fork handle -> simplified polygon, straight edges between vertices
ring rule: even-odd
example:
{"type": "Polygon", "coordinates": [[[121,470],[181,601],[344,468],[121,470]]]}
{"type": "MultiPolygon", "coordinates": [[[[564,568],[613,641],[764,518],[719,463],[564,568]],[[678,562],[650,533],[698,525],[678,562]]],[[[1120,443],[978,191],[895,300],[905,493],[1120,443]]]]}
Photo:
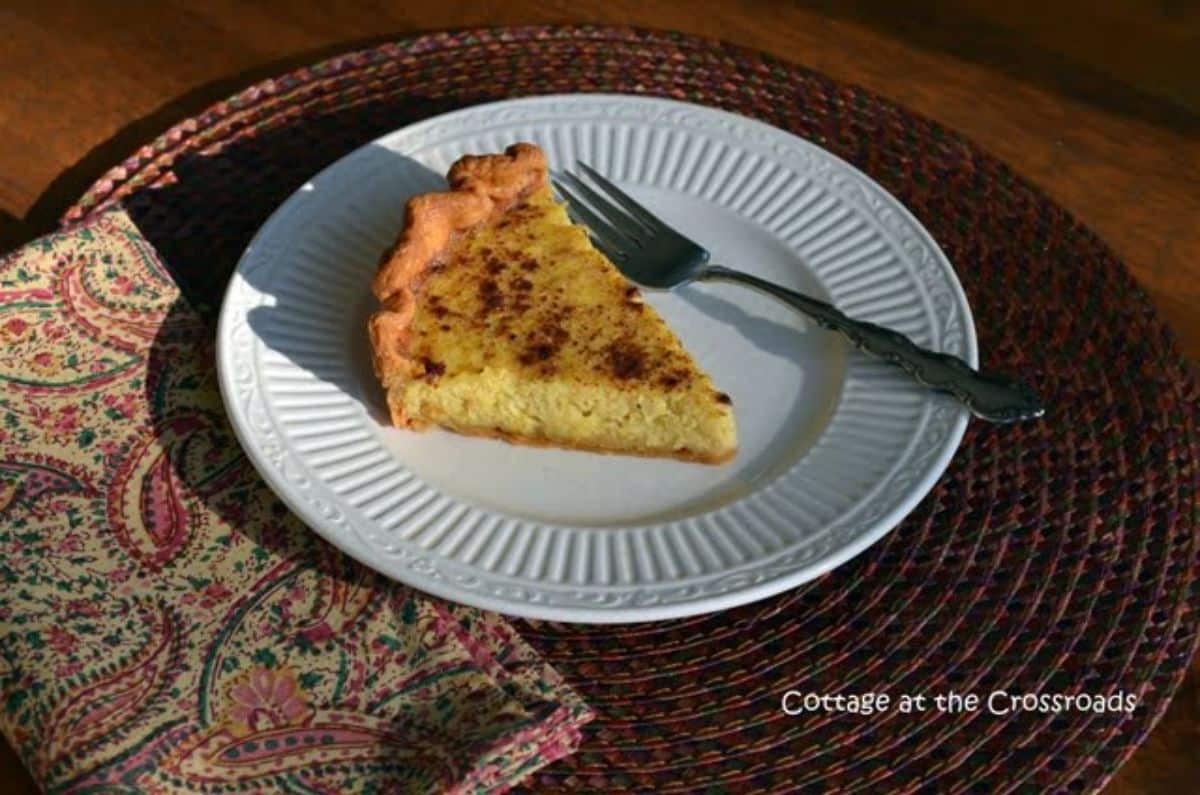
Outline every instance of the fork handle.
{"type": "Polygon", "coordinates": [[[978,417],[992,422],[1005,423],[1038,418],[1044,414],[1045,407],[1030,387],[1015,379],[1002,375],[979,373],[958,357],[921,348],[904,335],[873,323],[852,319],[830,304],[749,274],[713,264],[704,269],[697,277],[703,280],[723,280],[741,283],[758,289],[780,299],[814,320],[819,326],[839,332],[856,348],[899,366],[924,385],[953,395],[978,417]]]}

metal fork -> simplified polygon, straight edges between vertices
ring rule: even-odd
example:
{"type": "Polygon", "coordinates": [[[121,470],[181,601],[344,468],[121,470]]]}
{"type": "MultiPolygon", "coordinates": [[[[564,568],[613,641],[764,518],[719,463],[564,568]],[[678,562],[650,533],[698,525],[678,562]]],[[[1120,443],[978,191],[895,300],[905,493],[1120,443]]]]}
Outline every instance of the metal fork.
{"type": "Polygon", "coordinates": [[[1031,388],[1019,381],[1003,375],[979,373],[958,357],[922,348],[900,333],[869,322],[854,320],[830,304],[746,273],[710,263],[710,253],[702,246],[668,226],[610,181],[586,164],[578,163],[582,176],[566,172],[555,173],[551,180],[576,220],[588,227],[594,242],[629,279],[646,287],[669,289],[694,281],[722,280],[741,283],[770,294],[813,319],[818,325],[841,333],[856,348],[900,366],[923,385],[953,395],[975,415],[988,421],[1004,423],[1041,417],[1046,409],[1031,388]]]}

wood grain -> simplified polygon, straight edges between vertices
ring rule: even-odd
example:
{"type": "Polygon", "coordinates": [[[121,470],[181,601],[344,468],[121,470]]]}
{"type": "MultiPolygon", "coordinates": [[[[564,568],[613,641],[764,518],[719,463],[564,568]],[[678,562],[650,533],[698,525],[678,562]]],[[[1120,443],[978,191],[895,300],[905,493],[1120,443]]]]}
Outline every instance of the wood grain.
{"type": "MultiPolygon", "coordinates": [[[[408,0],[404,2],[214,2],[134,4],[8,0],[0,12],[0,250],[7,250],[51,229],[60,213],[103,171],[171,124],[255,81],[329,54],[419,31],[494,24],[592,22],[680,30],[750,46],[871,89],[970,137],[1040,187],[1098,233],[1121,255],[1174,331],[1193,366],[1200,358],[1200,85],[1194,56],[1200,49],[1200,5],[1179,0],[1121,0],[996,3],[974,0],[814,2],[643,0],[408,0]]],[[[1200,669],[1196,664],[1161,723],[1105,790],[1110,795],[1155,795],[1193,790],[1200,774],[1200,669]]],[[[37,791],[11,751],[0,743],[0,779],[9,793],[37,791]]]]}

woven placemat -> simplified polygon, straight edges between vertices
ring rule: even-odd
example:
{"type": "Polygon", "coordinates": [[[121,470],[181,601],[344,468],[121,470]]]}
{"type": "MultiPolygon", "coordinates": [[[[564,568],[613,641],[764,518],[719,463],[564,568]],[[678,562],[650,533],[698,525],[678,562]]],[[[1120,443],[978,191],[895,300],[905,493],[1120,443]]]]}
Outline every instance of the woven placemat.
{"type": "Polygon", "coordinates": [[[613,628],[520,622],[522,633],[572,681],[599,713],[579,753],[544,770],[530,785],[540,791],[580,788],[669,792],[793,790],[807,785],[832,791],[1091,791],[1099,788],[1154,726],[1186,670],[1196,645],[1200,546],[1197,529],[1197,394],[1168,332],[1112,251],[1062,209],[967,141],[870,93],[743,49],[702,39],[621,29],[526,28],[422,36],[339,57],[256,86],[173,128],[106,175],[63,218],[69,224],[121,200],[199,309],[213,314],[225,281],[249,238],[281,200],[321,167],[384,132],[433,114],[479,102],[536,93],[604,90],[667,96],[737,111],[802,135],[857,165],[911,207],[956,264],[975,313],[984,364],[1022,373],[1037,385],[1053,408],[1042,423],[1000,428],[973,423],[942,482],[896,530],[858,558],[805,587],[764,602],[701,618],[613,628]],[[1001,690],[1011,694],[1128,694],[1139,699],[1133,711],[938,711],[932,698],[953,691],[982,697],[1001,690]],[[888,693],[893,708],[871,716],[822,711],[786,716],[780,700],[788,689],[817,694],[888,693]],[[905,694],[931,698],[925,712],[901,713],[895,701],[905,694]]]}

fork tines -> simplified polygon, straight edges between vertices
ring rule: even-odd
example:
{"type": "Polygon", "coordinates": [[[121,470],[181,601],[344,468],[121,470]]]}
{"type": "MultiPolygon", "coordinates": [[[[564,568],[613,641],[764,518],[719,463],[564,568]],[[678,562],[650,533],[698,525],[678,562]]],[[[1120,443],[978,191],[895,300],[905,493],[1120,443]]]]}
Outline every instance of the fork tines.
{"type": "Polygon", "coordinates": [[[580,176],[566,171],[555,172],[552,176],[552,185],[567,202],[570,213],[591,231],[593,239],[611,259],[627,259],[630,248],[640,248],[646,239],[667,229],[657,218],[613,183],[585,163],[579,162],[577,166],[592,184],[580,176]]]}

